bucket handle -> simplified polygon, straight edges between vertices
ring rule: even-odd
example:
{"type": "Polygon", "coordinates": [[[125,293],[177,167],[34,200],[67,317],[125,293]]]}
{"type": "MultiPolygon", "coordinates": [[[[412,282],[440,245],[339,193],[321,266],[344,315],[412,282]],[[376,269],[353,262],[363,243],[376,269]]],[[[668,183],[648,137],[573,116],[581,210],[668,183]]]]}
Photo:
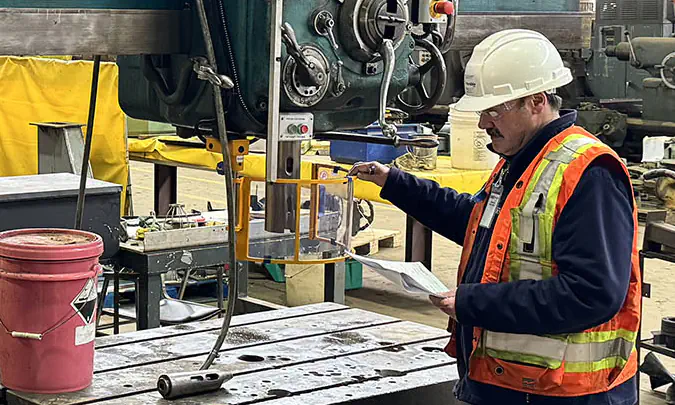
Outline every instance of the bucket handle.
{"type": "Polygon", "coordinates": [[[90,279],[99,275],[102,271],[100,264],[98,264],[93,266],[91,270],[85,272],[60,274],[46,274],[24,273],[17,273],[0,270],[0,278],[4,278],[25,281],[37,281],[46,282],[55,281],[59,282],[68,281],[74,281],[82,279],[90,279]]]}
{"type": "MultiPolygon", "coordinates": [[[[64,276],[61,278],[49,277],[45,280],[45,275],[35,274],[23,274],[0,271],[0,277],[4,277],[12,279],[35,281],[70,281],[82,279],[91,279],[102,274],[102,266],[98,263],[92,266],[90,271],[79,273],[74,273],[63,275],[53,275],[56,276],[64,276]]],[[[41,341],[46,335],[56,330],[67,323],[78,314],[79,311],[84,308],[85,302],[66,319],[60,322],[40,333],[21,332],[9,330],[0,317],[0,325],[6,333],[11,335],[13,338],[35,340],[41,341]]]]}

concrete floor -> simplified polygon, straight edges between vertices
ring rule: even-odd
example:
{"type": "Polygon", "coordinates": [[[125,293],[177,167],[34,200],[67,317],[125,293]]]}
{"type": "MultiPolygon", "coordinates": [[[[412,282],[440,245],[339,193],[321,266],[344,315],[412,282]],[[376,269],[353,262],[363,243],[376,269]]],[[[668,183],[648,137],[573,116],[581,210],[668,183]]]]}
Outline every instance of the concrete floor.
{"type": "MultiPolygon", "coordinates": [[[[347,305],[403,319],[441,328],[446,328],[448,318],[426,300],[409,296],[398,291],[389,282],[372,271],[364,269],[363,289],[347,292],[347,305]]],[[[644,300],[643,331],[659,330],[662,317],[675,315],[675,265],[656,260],[650,260],[646,262],[645,276],[646,282],[652,283],[652,298],[644,300]]],[[[215,173],[179,168],[178,193],[179,201],[186,205],[186,210],[194,209],[205,210],[207,202],[211,202],[215,207],[222,207],[226,205],[223,179],[215,173]]],[[[460,248],[442,237],[434,234],[433,271],[446,285],[451,286],[456,283],[456,272],[461,252],[460,248]]],[[[136,215],[147,215],[152,208],[153,188],[153,174],[152,165],[145,163],[131,162],[134,196],[134,207],[136,215]]],[[[285,285],[264,278],[262,274],[252,274],[249,286],[251,296],[279,304],[286,305],[285,285]]],[[[376,204],[375,209],[376,214],[373,228],[405,231],[405,215],[391,206],[376,204]]],[[[641,404],[665,404],[663,392],[652,392],[649,387],[648,378],[642,378],[641,388],[642,392],[641,404]]],[[[394,260],[404,260],[404,248],[395,249],[383,249],[373,257],[394,260]]],[[[675,361],[661,356],[659,357],[671,371],[675,372],[675,361]]]]}

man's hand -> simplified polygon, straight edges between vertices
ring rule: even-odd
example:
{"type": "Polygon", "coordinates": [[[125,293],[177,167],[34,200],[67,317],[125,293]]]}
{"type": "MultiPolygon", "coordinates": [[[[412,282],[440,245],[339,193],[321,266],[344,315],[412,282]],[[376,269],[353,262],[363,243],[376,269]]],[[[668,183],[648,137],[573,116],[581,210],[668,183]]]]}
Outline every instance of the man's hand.
{"type": "Polygon", "coordinates": [[[438,308],[445,313],[455,320],[457,320],[455,304],[455,300],[456,288],[448,292],[440,294],[438,294],[447,297],[442,299],[434,296],[429,296],[430,301],[438,308]]]}
{"type": "Polygon", "coordinates": [[[378,162],[369,162],[365,163],[359,162],[354,165],[347,175],[352,176],[357,176],[358,179],[371,182],[383,188],[389,174],[390,169],[378,162]]]}

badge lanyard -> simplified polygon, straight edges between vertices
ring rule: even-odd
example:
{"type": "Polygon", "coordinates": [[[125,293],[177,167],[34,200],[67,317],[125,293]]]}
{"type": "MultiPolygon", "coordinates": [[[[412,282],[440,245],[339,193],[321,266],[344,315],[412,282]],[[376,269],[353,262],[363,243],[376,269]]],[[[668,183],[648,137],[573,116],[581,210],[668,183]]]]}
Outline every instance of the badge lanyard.
{"type": "Polygon", "coordinates": [[[489,197],[480,222],[479,226],[486,229],[490,229],[498,212],[498,207],[504,192],[503,179],[508,171],[508,169],[501,170],[498,178],[492,185],[489,197]]]}

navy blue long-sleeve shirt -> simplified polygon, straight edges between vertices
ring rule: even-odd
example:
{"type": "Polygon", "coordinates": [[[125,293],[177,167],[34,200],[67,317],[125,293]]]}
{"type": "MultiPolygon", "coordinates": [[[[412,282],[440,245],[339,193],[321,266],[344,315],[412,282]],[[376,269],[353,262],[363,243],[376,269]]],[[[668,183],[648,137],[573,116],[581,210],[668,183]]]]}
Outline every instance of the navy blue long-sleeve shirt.
{"type": "MultiPolygon", "coordinates": [[[[498,332],[532,334],[574,333],[606,322],[619,311],[626,297],[630,278],[633,235],[632,195],[623,171],[614,160],[600,157],[587,168],[562,212],[554,230],[552,245],[552,256],[558,267],[558,275],[544,281],[524,280],[510,283],[480,284],[492,230],[479,227],[463,279],[456,292],[458,368],[460,377],[454,392],[460,400],[476,405],[491,404],[601,405],[633,405],[637,399],[637,386],[634,378],[608,392],[575,398],[544,397],[527,394],[469,380],[467,369],[472,348],[472,327],[479,327],[498,332]]],[[[393,168],[381,192],[382,196],[432,230],[462,246],[474,202],[469,194],[462,194],[431,181],[420,179],[393,168]]],[[[563,111],[560,118],[547,125],[516,155],[507,159],[509,169],[503,183],[506,196],[521,175],[549,140],[576,122],[576,111],[563,111]]]]}

